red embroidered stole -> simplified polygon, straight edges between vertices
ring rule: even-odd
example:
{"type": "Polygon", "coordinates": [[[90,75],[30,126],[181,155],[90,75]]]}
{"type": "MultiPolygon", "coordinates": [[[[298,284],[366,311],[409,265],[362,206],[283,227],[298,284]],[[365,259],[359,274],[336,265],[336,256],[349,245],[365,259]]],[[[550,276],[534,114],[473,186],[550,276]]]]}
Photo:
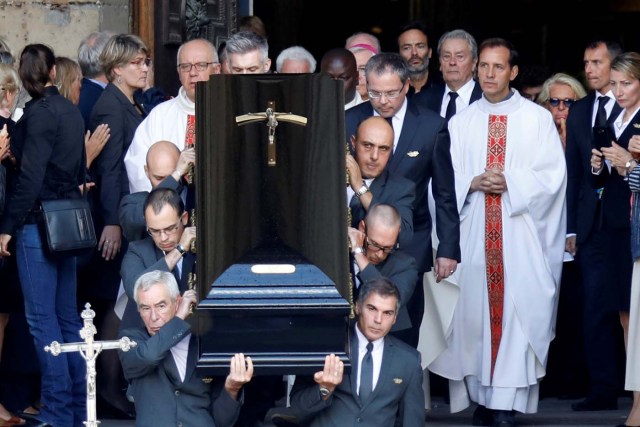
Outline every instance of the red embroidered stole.
{"type": "MultiPolygon", "coordinates": [[[[493,375],[496,360],[501,340],[503,311],[504,289],[504,271],[503,248],[501,195],[493,194],[485,194],[485,245],[486,271],[490,316],[491,338],[491,375],[493,375]]],[[[507,116],[490,115],[486,164],[488,168],[504,169],[507,137],[506,133],[507,125],[507,116]]]]}
{"type": "Polygon", "coordinates": [[[185,139],[185,149],[190,148],[195,146],[195,141],[196,137],[195,132],[195,115],[188,114],[187,119],[187,125],[185,139]]]}

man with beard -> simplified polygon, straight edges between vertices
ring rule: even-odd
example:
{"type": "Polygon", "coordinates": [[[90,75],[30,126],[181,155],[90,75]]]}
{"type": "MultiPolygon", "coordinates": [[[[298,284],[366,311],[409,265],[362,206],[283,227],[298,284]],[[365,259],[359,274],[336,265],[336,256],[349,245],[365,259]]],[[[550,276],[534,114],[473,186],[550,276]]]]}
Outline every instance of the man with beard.
{"type": "Polygon", "coordinates": [[[429,80],[429,62],[432,54],[432,50],[428,44],[428,38],[426,26],[421,21],[414,21],[401,28],[398,38],[398,42],[399,52],[407,65],[410,72],[410,88],[407,96],[410,97],[431,85],[433,79],[429,80]]]}

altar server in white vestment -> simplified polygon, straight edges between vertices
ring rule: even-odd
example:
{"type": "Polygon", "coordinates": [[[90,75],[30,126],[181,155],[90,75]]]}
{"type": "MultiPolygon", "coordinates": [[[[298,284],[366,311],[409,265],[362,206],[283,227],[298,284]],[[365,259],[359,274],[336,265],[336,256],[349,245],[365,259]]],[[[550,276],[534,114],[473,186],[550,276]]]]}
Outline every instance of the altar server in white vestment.
{"type": "Polygon", "coordinates": [[[431,371],[450,380],[451,412],[461,411],[473,401],[479,405],[474,413],[474,425],[515,426],[515,412],[532,413],[537,411],[539,383],[545,373],[549,345],[554,336],[557,302],[565,242],[566,214],[565,200],[566,170],[562,146],[551,115],[547,110],[522,97],[508,85],[517,75],[517,53],[508,41],[501,39],[487,39],[481,45],[479,51],[478,74],[484,97],[453,117],[449,123],[451,150],[460,218],[462,261],[455,274],[460,290],[452,321],[447,330],[447,348],[428,366],[431,371]]]}
{"type": "Polygon", "coordinates": [[[177,96],[156,106],[138,127],[131,144],[124,158],[131,193],[151,190],[151,184],[145,173],[144,168],[148,149],[156,142],[162,140],[169,141],[176,145],[181,151],[192,146],[195,142],[195,100],[196,82],[201,81],[208,81],[210,74],[220,74],[220,66],[216,49],[207,39],[194,39],[185,43],[179,48],[177,56],[177,70],[179,74],[181,85],[177,96]]]}

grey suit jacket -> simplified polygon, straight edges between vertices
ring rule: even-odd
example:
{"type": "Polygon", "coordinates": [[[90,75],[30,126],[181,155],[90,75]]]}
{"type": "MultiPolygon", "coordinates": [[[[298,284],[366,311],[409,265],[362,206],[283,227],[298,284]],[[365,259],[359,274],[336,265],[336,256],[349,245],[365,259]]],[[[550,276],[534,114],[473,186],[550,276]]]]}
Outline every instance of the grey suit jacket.
{"type": "MultiPolygon", "coordinates": [[[[372,182],[370,188],[372,195],[372,200],[370,206],[381,203],[392,205],[397,209],[401,217],[402,221],[400,233],[398,240],[400,247],[404,247],[410,243],[413,236],[413,214],[415,202],[415,184],[410,180],[398,175],[391,174],[386,168],[382,174],[375,178],[372,182]]],[[[352,227],[357,228],[359,223],[366,215],[364,208],[357,198],[350,207],[352,216],[352,227]]]]}
{"type": "MultiPolygon", "coordinates": [[[[119,222],[124,236],[129,242],[142,239],[147,237],[146,228],[146,224],[144,216],[144,204],[149,194],[146,190],[134,193],[125,195],[122,199],[118,210],[119,222]]],[[[181,185],[171,176],[167,176],[158,186],[158,188],[169,188],[179,192],[181,191],[181,185]]]]}
{"type": "MultiPolygon", "coordinates": [[[[411,323],[407,308],[407,304],[414,292],[416,284],[418,280],[418,270],[416,262],[414,258],[401,250],[393,253],[389,254],[386,260],[377,265],[370,264],[363,270],[358,273],[358,278],[362,284],[370,280],[381,277],[386,277],[397,286],[400,292],[400,308],[397,315],[397,319],[391,331],[397,331],[407,329],[411,327],[411,323]]],[[[354,295],[354,300],[358,297],[354,295]]]]}
{"type": "Polygon", "coordinates": [[[325,402],[320,395],[318,385],[309,377],[297,376],[291,394],[292,408],[303,422],[308,421],[311,427],[342,427],[349,426],[370,427],[394,427],[398,410],[402,415],[402,427],[425,427],[424,394],[422,387],[423,373],[420,360],[420,354],[413,348],[388,334],[385,338],[381,369],[378,381],[372,393],[365,402],[360,401],[357,391],[358,349],[357,336],[354,331],[352,335],[351,352],[352,366],[350,374],[345,374],[342,382],[325,402]]]}
{"type": "Polygon", "coordinates": [[[198,339],[191,335],[187,359],[185,381],[181,380],[174,360],[170,350],[190,332],[190,324],[175,316],[161,328],[156,335],[150,336],[143,326],[122,331],[121,336],[127,336],[137,342],[137,346],[127,352],[118,351],[125,377],[130,383],[128,394],[134,397],[136,412],[136,426],[141,427],[173,426],[194,427],[208,426],[223,427],[232,426],[238,418],[242,400],[236,401],[223,389],[225,378],[215,377],[211,383],[206,383],[195,372],[198,354],[198,339]]]}
{"type": "MultiPolygon", "coordinates": [[[[156,246],[152,238],[148,237],[144,239],[129,243],[128,249],[123,258],[120,271],[125,291],[128,297],[128,301],[122,319],[120,329],[129,328],[142,325],[141,319],[138,313],[133,294],[133,290],[136,280],[143,274],[150,271],[159,270],[169,272],[171,271],[164,258],[164,254],[156,246]]],[[[189,252],[183,257],[182,271],[191,271],[195,260],[195,255],[189,252]]],[[[181,293],[188,289],[187,278],[185,273],[178,282],[181,293]]]]}

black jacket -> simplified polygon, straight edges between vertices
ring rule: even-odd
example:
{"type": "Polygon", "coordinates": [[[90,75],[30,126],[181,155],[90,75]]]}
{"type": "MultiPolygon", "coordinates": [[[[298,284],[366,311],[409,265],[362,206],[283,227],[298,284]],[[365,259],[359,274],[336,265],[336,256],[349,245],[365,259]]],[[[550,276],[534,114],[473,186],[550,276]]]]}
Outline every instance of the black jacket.
{"type": "Polygon", "coordinates": [[[76,106],[59,94],[58,89],[54,86],[50,86],[45,89],[44,97],[32,100],[27,103],[23,115],[15,126],[11,140],[11,149],[17,161],[17,174],[15,182],[8,191],[5,209],[0,224],[0,233],[14,235],[16,229],[23,225],[30,211],[38,210],[40,201],[64,198],[80,197],[79,186],[83,181],[86,162],[84,155],[84,128],[82,116],[76,106]]]}

